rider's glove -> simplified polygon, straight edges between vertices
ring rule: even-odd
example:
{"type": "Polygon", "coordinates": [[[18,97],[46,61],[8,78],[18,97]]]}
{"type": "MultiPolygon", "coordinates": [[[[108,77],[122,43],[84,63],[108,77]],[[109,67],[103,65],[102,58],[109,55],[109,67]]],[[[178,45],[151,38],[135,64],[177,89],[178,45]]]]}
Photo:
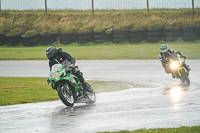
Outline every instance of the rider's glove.
{"type": "Polygon", "coordinates": [[[165,58],[165,55],[162,55],[162,60],[166,59],[165,58]]]}
{"type": "Polygon", "coordinates": [[[186,56],[182,55],[182,54],[179,50],[177,53],[182,57],[186,59],[186,56]]]}

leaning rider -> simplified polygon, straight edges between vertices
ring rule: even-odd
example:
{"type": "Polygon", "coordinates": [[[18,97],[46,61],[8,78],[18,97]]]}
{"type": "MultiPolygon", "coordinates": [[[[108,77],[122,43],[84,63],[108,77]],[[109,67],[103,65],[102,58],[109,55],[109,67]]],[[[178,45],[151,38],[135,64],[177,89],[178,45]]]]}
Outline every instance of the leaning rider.
{"type": "MultiPolygon", "coordinates": [[[[160,47],[161,53],[160,51],[159,58],[162,63],[163,69],[164,67],[165,72],[169,74],[170,73],[172,73],[172,72],[168,64],[169,60],[167,60],[167,56],[168,57],[173,53],[179,54],[180,56],[186,59],[186,56],[182,55],[182,53],[180,51],[176,52],[172,49],[168,49],[168,46],[166,44],[162,44],[160,47]]],[[[184,63],[187,69],[190,70],[192,69],[187,68],[190,66],[188,66],[184,63]]],[[[172,77],[174,78],[176,77],[172,74],[172,77]]]]}
{"type": "MultiPolygon", "coordinates": [[[[46,55],[49,60],[49,64],[50,70],[51,71],[53,65],[58,63],[56,62],[59,61],[57,62],[62,63],[66,60],[71,62],[72,72],[75,76],[77,76],[80,81],[82,84],[84,89],[88,91],[92,91],[89,89],[91,88],[86,86],[88,85],[86,82],[83,77],[83,73],[79,71],[81,70],[78,69],[78,66],[75,66],[76,60],[68,53],[62,50],[62,48],[57,49],[56,46],[51,46],[47,48],[46,51],[46,55]]],[[[46,81],[49,82],[49,79],[46,81]]]]}

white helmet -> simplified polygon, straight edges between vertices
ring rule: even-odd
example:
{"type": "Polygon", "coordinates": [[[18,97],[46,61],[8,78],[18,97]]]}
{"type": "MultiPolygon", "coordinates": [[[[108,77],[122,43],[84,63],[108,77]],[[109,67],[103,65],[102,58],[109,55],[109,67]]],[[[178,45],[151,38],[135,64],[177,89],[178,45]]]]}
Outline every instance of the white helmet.
{"type": "Polygon", "coordinates": [[[160,48],[161,52],[164,53],[168,51],[168,46],[166,44],[162,44],[160,48]]]}

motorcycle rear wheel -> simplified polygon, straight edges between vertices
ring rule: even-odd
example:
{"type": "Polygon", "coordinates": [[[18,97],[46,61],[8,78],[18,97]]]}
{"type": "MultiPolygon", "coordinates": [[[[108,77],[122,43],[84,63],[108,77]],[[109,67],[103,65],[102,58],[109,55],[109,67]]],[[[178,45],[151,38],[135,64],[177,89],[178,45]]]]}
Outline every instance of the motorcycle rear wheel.
{"type": "Polygon", "coordinates": [[[74,104],[74,99],[72,91],[71,91],[67,85],[61,85],[57,87],[57,91],[60,98],[63,103],[67,106],[73,106],[74,104]]]}
{"type": "Polygon", "coordinates": [[[91,104],[95,103],[96,99],[95,93],[94,92],[91,86],[87,83],[88,84],[87,87],[91,87],[89,88],[93,91],[90,92],[86,91],[85,94],[86,100],[86,104],[91,104]]]}

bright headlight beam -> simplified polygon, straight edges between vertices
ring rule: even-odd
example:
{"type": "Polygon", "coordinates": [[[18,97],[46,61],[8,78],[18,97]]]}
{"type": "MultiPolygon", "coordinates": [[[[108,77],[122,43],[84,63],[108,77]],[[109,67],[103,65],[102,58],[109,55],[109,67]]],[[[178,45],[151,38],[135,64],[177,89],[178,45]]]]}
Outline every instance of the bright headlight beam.
{"type": "Polygon", "coordinates": [[[180,66],[176,63],[172,63],[171,66],[172,69],[175,69],[179,67],[180,66]]]}

